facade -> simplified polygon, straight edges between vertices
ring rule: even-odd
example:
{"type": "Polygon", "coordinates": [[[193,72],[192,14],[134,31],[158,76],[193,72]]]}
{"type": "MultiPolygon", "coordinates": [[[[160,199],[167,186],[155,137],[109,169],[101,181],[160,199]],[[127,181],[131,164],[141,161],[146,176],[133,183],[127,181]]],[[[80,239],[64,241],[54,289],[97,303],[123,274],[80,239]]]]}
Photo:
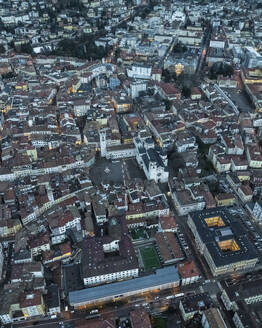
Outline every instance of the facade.
{"type": "Polygon", "coordinates": [[[154,274],[148,276],[140,277],[132,279],[125,281],[116,282],[107,286],[107,288],[100,286],[69,292],[69,304],[77,309],[81,309],[91,304],[94,304],[102,302],[111,302],[115,300],[152,291],[159,288],[161,290],[169,288],[176,287],[179,285],[179,276],[177,270],[174,266],[169,266],[162,269],[158,269],[154,274]]]}
{"type": "Polygon", "coordinates": [[[252,47],[245,47],[245,64],[247,68],[253,68],[262,67],[262,56],[252,47]]]}
{"type": "Polygon", "coordinates": [[[254,267],[258,260],[258,254],[248,238],[244,229],[240,226],[238,222],[231,218],[226,208],[222,208],[216,209],[211,209],[200,212],[190,213],[188,221],[188,225],[194,236],[196,244],[201,253],[205,258],[213,275],[215,276],[236,271],[254,267]]]}
{"type": "Polygon", "coordinates": [[[255,204],[254,208],[253,209],[252,216],[257,220],[260,222],[262,222],[262,203],[261,201],[257,201],[255,204]]]}
{"type": "Polygon", "coordinates": [[[239,187],[237,191],[239,196],[243,203],[246,203],[252,201],[253,196],[253,192],[249,185],[241,185],[243,186],[239,187]]]}
{"type": "Polygon", "coordinates": [[[20,302],[20,306],[21,310],[22,311],[24,316],[27,317],[41,316],[45,315],[45,306],[43,298],[43,295],[41,291],[35,291],[34,293],[26,294],[22,294],[20,302]]]}
{"type": "Polygon", "coordinates": [[[106,157],[106,130],[104,129],[99,131],[100,139],[100,143],[101,157],[106,157]]]}
{"type": "Polygon", "coordinates": [[[108,240],[105,238],[87,238],[83,241],[82,262],[81,260],[82,268],[82,277],[85,286],[97,285],[120,280],[136,277],[138,276],[139,268],[134,249],[131,241],[128,236],[122,236],[121,240],[108,240]],[[107,257],[111,253],[113,257],[107,257]]]}
{"type": "Polygon", "coordinates": [[[127,69],[127,76],[131,78],[140,79],[151,79],[152,69],[150,66],[142,65],[138,65],[138,64],[136,65],[132,65],[132,67],[131,69],[127,69]]]}
{"type": "Polygon", "coordinates": [[[107,148],[106,153],[106,158],[114,160],[124,158],[130,158],[135,157],[136,152],[133,144],[122,144],[120,145],[112,146],[107,148]]]}
{"type": "Polygon", "coordinates": [[[262,296],[261,279],[259,279],[259,280],[239,282],[236,285],[232,286],[225,287],[222,292],[221,297],[222,300],[225,307],[228,311],[232,310],[234,311],[238,310],[238,302],[243,301],[247,305],[255,304],[253,305],[260,304],[262,301],[262,296]]]}
{"type": "Polygon", "coordinates": [[[180,216],[181,215],[186,215],[192,212],[204,209],[206,204],[203,196],[198,199],[193,199],[191,192],[187,189],[183,189],[185,190],[178,190],[180,191],[173,190],[172,194],[172,198],[175,206],[180,216]]]}
{"type": "Polygon", "coordinates": [[[192,261],[182,262],[184,263],[179,263],[177,267],[178,267],[178,271],[181,278],[181,285],[187,285],[195,282],[200,279],[200,275],[199,271],[196,266],[196,265],[193,260],[192,261]]]}
{"type": "Polygon", "coordinates": [[[0,243],[0,280],[2,277],[3,268],[4,260],[4,255],[2,243],[0,243]]]}
{"type": "Polygon", "coordinates": [[[135,157],[135,148],[133,144],[118,144],[110,146],[107,145],[108,140],[107,139],[106,133],[107,129],[103,129],[102,131],[101,129],[99,133],[100,137],[100,147],[101,157],[105,157],[108,159],[114,160],[118,159],[125,158],[135,157]]]}
{"type": "Polygon", "coordinates": [[[40,238],[36,239],[30,241],[30,248],[33,256],[36,256],[41,253],[45,251],[49,251],[50,249],[50,242],[49,237],[46,233],[46,235],[42,235],[40,238]]]}
{"type": "Polygon", "coordinates": [[[219,309],[217,308],[211,308],[204,311],[203,312],[201,323],[203,328],[226,328],[226,324],[223,318],[219,309]]]}
{"type": "Polygon", "coordinates": [[[249,167],[252,168],[261,168],[262,166],[262,156],[260,151],[258,147],[256,146],[248,146],[246,150],[246,153],[249,167]]]}
{"type": "Polygon", "coordinates": [[[203,293],[201,294],[191,295],[182,299],[179,304],[179,308],[182,315],[184,321],[187,321],[193,318],[196,313],[201,313],[205,310],[209,309],[212,305],[212,301],[210,297],[207,293],[203,293]]]}
{"type": "Polygon", "coordinates": [[[234,194],[230,193],[220,193],[215,196],[215,201],[216,199],[217,206],[232,206],[235,202],[235,198],[234,194]]]}
{"type": "Polygon", "coordinates": [[[47,315],[56,315],[60,313],[61,312],[60,303],[60,296],[59,289],[58,285],[52,284],[47,287],[47,294],[45,298],[45,302],[47,310],[47,315]]]}
{"type": "Polygon", "coordinates": [[[138,136],[134,141],[136,152],[136,159],[138,163],[143,170],[148,180],[154,180],[155,182],[159,182],[163,183],[168,181],[169,172],[167,167],[168,163],[167,154],[161,149],[157,150],[155,146],[150,142],[148,144],[146,139],[144,140],[138,136]]]}

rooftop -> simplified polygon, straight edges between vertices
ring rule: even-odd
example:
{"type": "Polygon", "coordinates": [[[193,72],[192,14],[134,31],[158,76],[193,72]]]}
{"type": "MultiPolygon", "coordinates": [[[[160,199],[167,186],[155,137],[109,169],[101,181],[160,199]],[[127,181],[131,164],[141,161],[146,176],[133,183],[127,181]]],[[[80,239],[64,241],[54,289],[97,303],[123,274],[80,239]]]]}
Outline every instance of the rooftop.
{"type": "Polygon", "coordinates": [[[77,291],[73,291],[69,293],[69,303],[73,306],[80,306],[81,304],[85,304],[89,302],[94,302],[100,299],[109,298],[113,298],[118,296],[123,295],[129,292],[141,292],[141,290],[149,288],[153,288],[161,285],[175,282],[179,281],[179,277],[177,269],[173,266],[169,266],[162,269],[156,270],[156,273],[148,276],[136,278],[126,281],[116,282],[109,285],[108,284],[106,289],[105,286],[99,286],[85,289],[77,291]]]}

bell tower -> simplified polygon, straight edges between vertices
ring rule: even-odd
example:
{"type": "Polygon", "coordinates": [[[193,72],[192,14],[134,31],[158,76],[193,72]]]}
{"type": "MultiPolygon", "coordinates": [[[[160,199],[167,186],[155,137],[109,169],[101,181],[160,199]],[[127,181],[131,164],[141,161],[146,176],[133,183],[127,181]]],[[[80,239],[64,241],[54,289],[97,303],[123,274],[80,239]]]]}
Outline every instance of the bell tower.
{"type": "Polygon", "coordinates": [[[99,133],[100,137],[100,145],[101,153],[101,157],[106,157],[106,152],[107,154],[106,147],[106,131],[104,128],[102,131],[101,129],[99,133]]]}

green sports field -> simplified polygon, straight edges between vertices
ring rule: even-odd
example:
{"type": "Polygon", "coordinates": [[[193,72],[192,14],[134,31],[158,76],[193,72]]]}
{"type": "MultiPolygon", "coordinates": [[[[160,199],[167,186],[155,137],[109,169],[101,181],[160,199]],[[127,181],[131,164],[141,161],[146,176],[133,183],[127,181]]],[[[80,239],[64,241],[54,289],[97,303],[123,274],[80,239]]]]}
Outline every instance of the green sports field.
{"type": "Polygon", "coordinates": [[[148,271],[154,268],[159,268],[161,267],[159,258],[156,251],[154,247],[142,247],[144,248],[140,248],[140,253],[142,257],[144,265],[146,271],[148,271]]]}

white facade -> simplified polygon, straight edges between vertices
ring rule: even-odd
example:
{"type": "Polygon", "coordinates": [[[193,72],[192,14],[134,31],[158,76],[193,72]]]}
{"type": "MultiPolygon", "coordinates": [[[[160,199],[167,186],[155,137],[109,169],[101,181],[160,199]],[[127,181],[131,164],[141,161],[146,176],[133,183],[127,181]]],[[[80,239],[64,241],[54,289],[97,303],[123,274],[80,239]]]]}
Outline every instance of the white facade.
{"type": "Polygon", "coordinates": [[[77,116],[82,116],[86,115],[88,111],[90,108],[90,102],[89,101],[82,104],[75,104],[74,107],[74,114],[77,116]]]}
{"type": "Polygon", "coordinates": [[[255,219],[260,221],[261,223],[262,221],[262,207],[260,202],[256,202],[254,208],[253,207],[253,212],[252,214],[255,219]]]}
{"type": "Polygon", "coordinates": [[[139,96],[139,93],[142,91],[146,91],[147,85],[143,81],[141,82],[137,82],[131,83],[130,87],[131,89],[131,98],[133,99],[139,96]]]}
{"type": "Polygon", "coordinates": [[[93,285],[110,282],[118,280],[126,279],[132,277],[138,277],[138,273],[139,269],[137,268],[134,269],[117,272],[114,272],[102,275],[85,278],[84,279],[84,283],[86,286],[93,285]]]}
{"type": "Polygon", "coordinates": [[[3,247],[1,243],[0,244],[0,278],[1,280],[3,268],[4,258],[3,247]]]}
{"type": "Polygon", "coordinates": [[[61,226],[58,227],[58,232],[59,236],[60,234],[64,234],[66,231],[66,230],[77,227],[81,220],[81,218],[80,217],[76,217],[71,221],[67,222],[65,225],[61,226]]]}
{"type": "Polygon", "coordinates": [[[106,157],[107,152],[106,149],[106,130],[100,130],[99,134],[100,136],[100,145],[101,153],[101,157],[106,157]]]}
{"type": "Polygon", "coordinates": [[[143,140],[138,137],[134,139],[134,143],[136,148],[136,159],[138,163],[143,170],[148,180],[155,180],[153,181],[158,182],[164,183],[168,181],[169,173],[167,167],[168,161],[167,156],[162,150],[158,151],[153,146],[148,146],[146,140],[143,140]]]}
{"type": "Polygon", "coordinates": [[[211,40],[210,43],[210,47],[215,48],[219,48],[224,49],[225,45],[225,41],[223,40],[211,40]]]}
{"type": "Polygon", "coordinates": [[[114,252],[118,250],[119,250],[119,240],[113,240],[112,242],[107,244],[103,244],[103,250],[105,253],[114,252]]]}
{"type": "Polygon", "coordinates": [[[106,156],[107,159],[112,159],[112,160],[116,159],[125,158],[135,157],[136,153],[135,148],[132,148],[128,147],[128,145],[124,145],[127,146],[122,148],[122,149],[117,148],[117,147],[114,149],[108,150],[106,156]]]}
{"type": "Polygon", "coordinates": [[[127,69],[127,73],[128,77],[132,78],[145,79],[151,79],[152,68],[151,67],[136,65],[138,66],[134,65],[133,64],[132,69],[127,69]]]}
{"type": "Polygon", "coordinates": [[[48,243],[49,244],[44,244],[33,248],[31,249],[33,257],[34,256],[36,256],[42,252],[49,251],[50,249],[50,244],[48,243]]]}
{"type": "Polygon", "coordinates": [[[12,318],[11,318],[9,313],[4,313],[6,314],[0,314],[0,319],[3,324],[7,324],[12,322],[12,318]]]}
{"type": "Polygon", "coordinates": [[[176,192],[173,192],[172,194],[172,198],[174,202],[175,207],[180,215],[186,215],[190,213],[191,212],[203,210],[205,206],[205,202],[204,199],[200,200],[192,200],[191,202],[187,202],[183,204],[180,200],[176,192]]]}

